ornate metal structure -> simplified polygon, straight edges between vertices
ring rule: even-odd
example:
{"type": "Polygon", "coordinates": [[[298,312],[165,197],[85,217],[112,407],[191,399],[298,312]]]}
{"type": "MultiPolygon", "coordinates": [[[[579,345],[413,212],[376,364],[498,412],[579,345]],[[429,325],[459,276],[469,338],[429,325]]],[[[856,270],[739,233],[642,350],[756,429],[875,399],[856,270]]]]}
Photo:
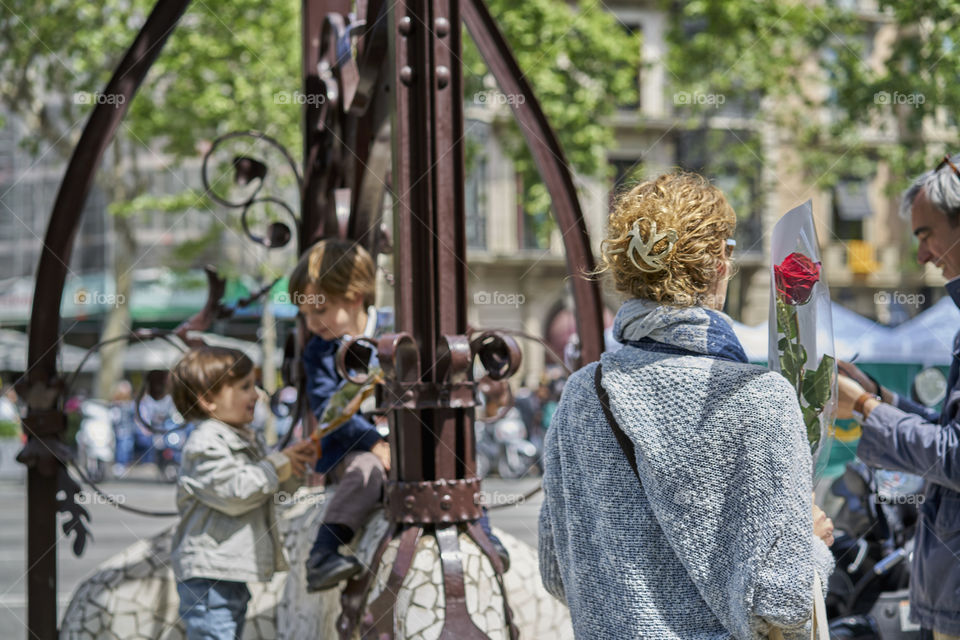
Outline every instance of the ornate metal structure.
{"type": "MultiPolygon", "coordinates": [[[[482,0],[356,0],[302,0],[303,93],[307,96],[303,120],[304,155],[302,172],[286,156],[301,180],[300,219],[291,210],[300,252],[318,239],[335,235],[356,239],[375,254],[391,244],[381,227],[382,202],[389,187],[395,207],[394,229],[397,332],[372,343],[345,344],[341,358],[376,350],[384,376],[377,390],[379,410],[388,415],[393,458],[386,509],[394,525],[382,542],[375,564],[391,539],[399,536],[399,551],[383,595],[367,604],[372,572],[366,572],[350,582],[343,596],[342,636],[391,634],[394,599],[422,535],[436,536],[443,570],[446,612],[442,638],[484,638],[466,613],[458,534],[465,533],[482,548],[499,574],[503,567],[476,521],[480,514],[473,439],[474,361],[477,356],[492,378],[506,378],[516,370],[521,356],[512,338],[491,331],[471,340],[466,327],[466,263],[461,52],[461,23],[466,25],[503,92],[525,97],[510,103],[544,178],[562,230],[571,274],[594,267],[589,242],[570,173],[557,139],[482,0]]],[[[28,466],[28,624],[30,636],[47,639],[56,637],[56,516],[58,509],[77,512],[64,463],[69,454],[61,440],[65,427],[64,380],[56,366],[62,290],[81,212],[103,154],[143,79],[190,0],[159,0],[103,92],[126,98],[96,105],[70,161],[54,205],[39,266],[31,320],[27,378],[22,390],[30,409],[24,425],[30,439],[18,458],[28,466]],[[57,503],[57,489],[67,490],[67,500],[57,503]]],[[[597,283],[573,279],[583,362],[596,360],[602,349],[601,302],[597,283]]],[[[243,217],[247,234],[268,247],[285,244],[292,234],[283,224],[272,224],[263,237],[252,233],[243,217]]],[[[238,157],[235,164],[239,180],[263,179],[265,167],[253,158],[238,157]]],[[[248,209],[251,202],[226,204],[248,209]]]]}

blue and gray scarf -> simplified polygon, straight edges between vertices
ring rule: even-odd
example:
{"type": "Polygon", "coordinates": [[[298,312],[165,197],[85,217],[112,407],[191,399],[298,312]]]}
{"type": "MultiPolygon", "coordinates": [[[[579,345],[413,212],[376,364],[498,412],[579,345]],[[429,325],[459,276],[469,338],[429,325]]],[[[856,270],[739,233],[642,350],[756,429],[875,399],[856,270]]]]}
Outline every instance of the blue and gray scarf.
{"type": "Polygon", "coordinates": [[[701,307],[670,307],[647,299],[635,298],[625,302],[618,311],[613,328],[614,336],[619,342],[650,351],[679,355],[695,355],[712,357],[747,363],[748,359],[731,325],[731,320],[726,314],[701,307]]]}

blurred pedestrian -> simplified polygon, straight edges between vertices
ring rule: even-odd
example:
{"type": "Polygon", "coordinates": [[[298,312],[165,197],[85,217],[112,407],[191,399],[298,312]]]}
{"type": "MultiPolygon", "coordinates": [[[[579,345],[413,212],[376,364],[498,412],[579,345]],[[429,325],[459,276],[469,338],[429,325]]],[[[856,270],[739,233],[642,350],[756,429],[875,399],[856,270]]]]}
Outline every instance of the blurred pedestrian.
{"type": "Polygon", "coordinates": [[[130,381],[122,380],[115,384],[111,394],[111,403],[110,408],[115,437],[115,463],[113,471],[114,477],[122,477],[133,460],[137,426],[135,422],[134,413],[133,389],[130,381]]]}

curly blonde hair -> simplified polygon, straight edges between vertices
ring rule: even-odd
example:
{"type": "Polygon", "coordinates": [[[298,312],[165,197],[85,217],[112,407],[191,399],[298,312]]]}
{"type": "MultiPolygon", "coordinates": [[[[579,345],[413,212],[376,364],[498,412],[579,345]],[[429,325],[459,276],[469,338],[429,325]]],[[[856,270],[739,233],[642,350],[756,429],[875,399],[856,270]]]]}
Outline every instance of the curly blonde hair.
{"type": "Polygon", "coordinates": [[[703,177],[694,173],[677,171],[643,182],[618,196],[608,222],[608,233],[601,245],[601,265],[594,274],[611,272],[616,290],[627,297],[645,298],[673,306],[693,306],[698,304],[717,282],[719,268],[726,260],[726,241],[732,237],[736,224],[736,215],[723,193],[703,177]],[[653,255],[664,253],[659,261],[663,269],[643,270],[631,258],[631,232],[636,224],[644,242],[648,242],[653,224],[659,236],[671,229],[676,231],[676,241],[671,249],[669,238],[663,237],[650,248],[653,255]]]}

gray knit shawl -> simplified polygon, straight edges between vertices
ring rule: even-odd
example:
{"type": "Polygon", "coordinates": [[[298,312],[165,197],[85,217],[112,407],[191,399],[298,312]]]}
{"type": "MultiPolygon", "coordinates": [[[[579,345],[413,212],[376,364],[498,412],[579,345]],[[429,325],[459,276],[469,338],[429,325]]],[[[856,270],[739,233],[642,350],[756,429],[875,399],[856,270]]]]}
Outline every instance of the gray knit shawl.
{"type": "Polygon", "coordinates": [[[569,605],[577,638],[647,638],[659,640],[753,639],[766,637],[771,624],[783,628],[785,637],[802,637],[812,609],[812,584],[815,567],[825,583],[834,563],[828,548],[812,534],[811,460],[799,407],[793,390],[781,375],[757,366],[711,356],[710,328],[722,314],[701,309],[675,309],[636,299],[623,304],[615,321],[615,337],[622,342],[648,339],[701,355],[679,355],[631,346],[603,355],[603,381],[616,419],[634,444],[642,485],[633,474],[604,417],[593,386],[595,363],[572,374],[547,434],[545,445],[544,501],[540,516],[540,568],[545,588],[569,605]]]}

